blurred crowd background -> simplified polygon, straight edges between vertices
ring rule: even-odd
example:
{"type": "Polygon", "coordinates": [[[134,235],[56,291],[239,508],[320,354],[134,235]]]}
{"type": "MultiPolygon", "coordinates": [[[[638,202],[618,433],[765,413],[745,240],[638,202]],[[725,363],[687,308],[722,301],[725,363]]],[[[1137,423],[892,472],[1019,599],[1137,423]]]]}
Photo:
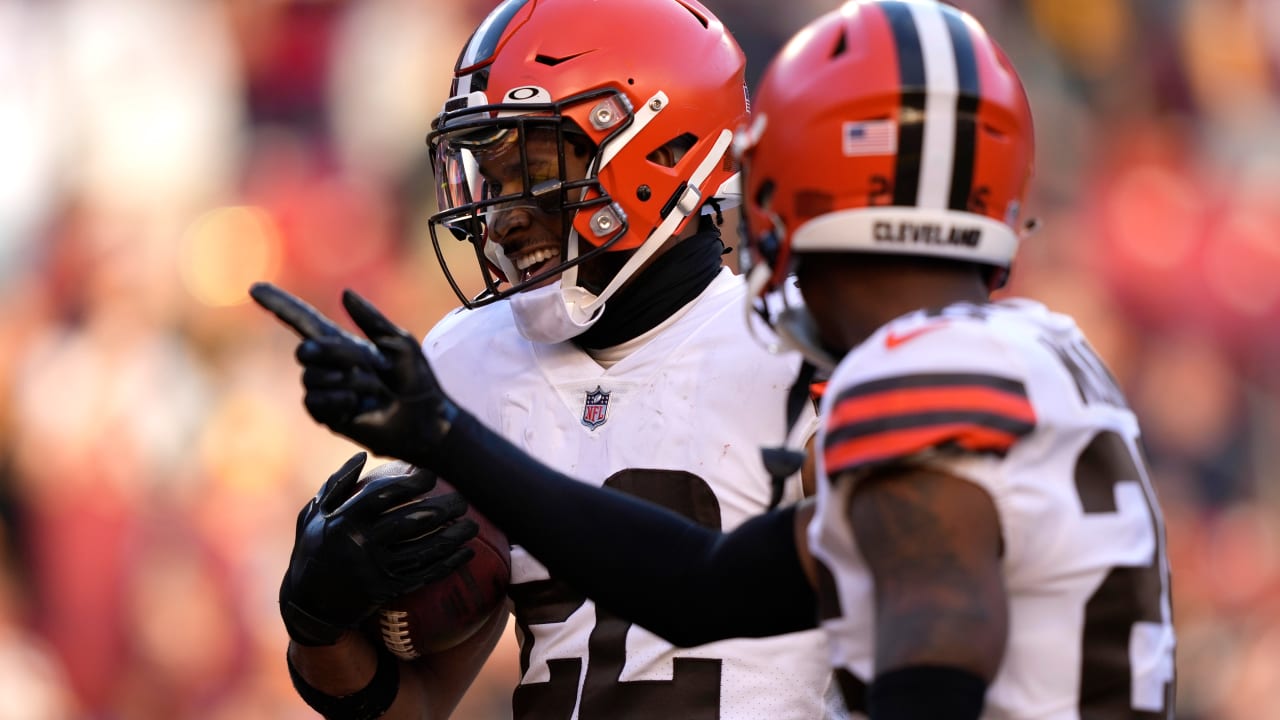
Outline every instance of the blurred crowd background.
{"type": "MultiPolygon", "coordinates": [[[[354,287],[418,335],[458,304],[439,271],[424,222],[435,204],[423,138],[443,100],[455,55],[493,0],[0,0],[0,638],[0,720],[314,717],[289,689],[275,595],[291,547],[295,512],[354,448],[313,425],[303,411],[290,334],[245,299],[250,282],[269,278],[335,314],[340,288],[354,287]]],[[[1275,482],[1280,443],[1280,2],[1272,0],[972,0],[955,3],[977,15],[1009,50],[1029,89],[1037,119],[1038,174],[1029,208],[1042,222],[1020,255],[1011,289],[1076,315],[1121,380],[1142,420],[1168,527],[1179,634],[1179,720],[1280,718],[1280,489],[1275,482]]],[[[788,35],[837,0],[710,0],[748,52],[751,83],[788,35]]],[[[518,661],[508,636],[457,716],[471,720],[504,719],[518,661]]]]}

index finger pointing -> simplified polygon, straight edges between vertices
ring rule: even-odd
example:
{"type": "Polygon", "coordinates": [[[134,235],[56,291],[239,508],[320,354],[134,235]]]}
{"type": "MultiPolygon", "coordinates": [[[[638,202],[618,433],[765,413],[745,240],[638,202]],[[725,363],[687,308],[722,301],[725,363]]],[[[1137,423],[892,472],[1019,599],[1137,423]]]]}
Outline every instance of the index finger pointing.
{"type": "Polygon", "coordinates": [[[273,314],[305,339],[337,336],[345,334],[340,328],[316,309],[302,300],[269,282],[259,282],[252,285],[249,292],[255,302],[273,314]]]}

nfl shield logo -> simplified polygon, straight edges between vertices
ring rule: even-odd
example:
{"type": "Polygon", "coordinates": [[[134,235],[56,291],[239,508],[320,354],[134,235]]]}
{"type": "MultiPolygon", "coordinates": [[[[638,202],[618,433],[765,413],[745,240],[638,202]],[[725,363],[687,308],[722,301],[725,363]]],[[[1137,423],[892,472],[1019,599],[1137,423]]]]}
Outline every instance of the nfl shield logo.
{"type": "Polygon", "coordinates": [[[602,391],[601,386],[597,386],[596,390],[587,392],[582,418],[582,424],[593,430],[606,422],[610,393],[602,391]]]}

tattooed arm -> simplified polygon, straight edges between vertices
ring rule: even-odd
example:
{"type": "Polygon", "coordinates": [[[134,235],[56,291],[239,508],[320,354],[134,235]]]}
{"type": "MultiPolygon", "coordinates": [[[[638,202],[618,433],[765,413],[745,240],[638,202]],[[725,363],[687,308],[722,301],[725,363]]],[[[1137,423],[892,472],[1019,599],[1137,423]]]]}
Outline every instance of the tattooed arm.
{"type": "Polygon", "coordinates": [[[899,468],[860,479],[849,508],[858,546],[870,569],[875,584],[876,676],[871,688],[871,718],[942,717],[929,708],[948,708],[946,717],[978,717],[986,687],[999,669],[1007,633],[1007,603],[1001,570],[1001,535],[997,512],[989,495],[975,484],[932,470],[899,468]],[[971,715],[955,713],[958,707],[967,707],[971,715]]]}

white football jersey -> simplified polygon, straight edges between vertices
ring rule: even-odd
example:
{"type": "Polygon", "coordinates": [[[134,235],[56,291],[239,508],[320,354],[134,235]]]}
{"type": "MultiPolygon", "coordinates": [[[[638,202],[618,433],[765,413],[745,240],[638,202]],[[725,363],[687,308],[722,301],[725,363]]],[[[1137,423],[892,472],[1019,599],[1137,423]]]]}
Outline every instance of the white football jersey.
{"type": "Polygon", "coordinates": [[[1171,623],[1163,524],[1139,448],[1139,425],[1108,372],[1071,319],[1024,299],[981,305],[957,304],[938,312],[918,312],[888,323],[844,358],[830,379],[821,407],[818,508],[808,529],[810,546],[824,569],[821,615],[833,662],[852,709],[875,675],[873,583],[850,526],[848,502],[859,474],[881,462],[907,461],[939,466],[984,488],[995,502],[1003,538],[1003,571],[1009,602],[1008,640],[1001,668],[987,690],[984,719],[1172,718],[1174,632],[1171,623]]]}
{"type": "MultiPolygon", "coordinates": [[[[708,526],[728,530],[766,509],[773,488],[761,460],[761,447],[780,445],[785,431],[785,399],[799,368],[799,357],[772,356],[749,335],[745,317],[745,284],[726,268],[698,298],[633,352],[606,368],[569,343],[546,345],[526,342],[515,327],[508,302],[452,314],[428,335],[423,345],[444,388],[460,404],[531,455],[573,477],[648,498],[708,526]]],[[[516,720],[612,720],[668,718],[720,720],[808,720],[824,717],[824,698],[832,677],[821,629],[766,639],[726,641],[679,650],[648,632],[596,609],[593,603],[550,577],[544,567],[519,547],[512,548],[512,590],[521,647],[522,677],[513,699],[516,720]]],[[[798,477],[788,482],[788,501],[800,497],[798,477]]],[[[810,408],[800,422],[814,429],[817,417],[810,408]]]]}

